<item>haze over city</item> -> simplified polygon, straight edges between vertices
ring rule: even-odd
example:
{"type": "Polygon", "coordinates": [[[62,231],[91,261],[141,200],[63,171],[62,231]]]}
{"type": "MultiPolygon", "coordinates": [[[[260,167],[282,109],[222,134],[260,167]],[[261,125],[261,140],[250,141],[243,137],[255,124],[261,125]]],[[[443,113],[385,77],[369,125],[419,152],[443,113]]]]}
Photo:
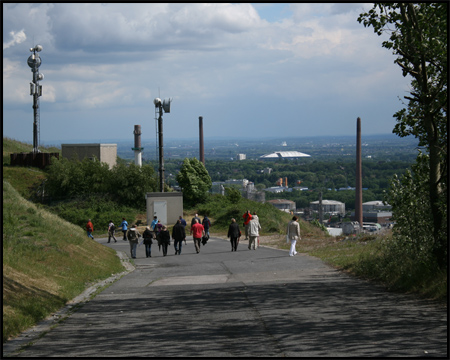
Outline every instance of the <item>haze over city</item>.
{"type": "Polygon", "coordinates": [[[394,113],[404,107],[401,100],[408,93],[410,78],[404,78],[392,52],[380,46],[385,37],[380,37],[357,21],[359,14],[372,8],[373,3],[227,4],[207,4],[33,3],[3,3],[3,136],[31,143],[33,138],[33,112],[29,86],[33,76],[27,63],[31,48],[38,44],[42,45],[40,73],[44,73],[43,94],[40,98],[40,144],[53,144],[57,141],[107,142],[113,139],[132,139],[133,125],[141,124],[143,141],[156,139],[154,98],[172,99],[171,112],[164,114],[164,136],[171,139],[198,137],[198,117],[203,116],[205,140],[216,137],[249,138],[336,135],[352,135],[356,133],[356,117],[362,117],[362,135],[391,133],[395,125],[394,113]]]}

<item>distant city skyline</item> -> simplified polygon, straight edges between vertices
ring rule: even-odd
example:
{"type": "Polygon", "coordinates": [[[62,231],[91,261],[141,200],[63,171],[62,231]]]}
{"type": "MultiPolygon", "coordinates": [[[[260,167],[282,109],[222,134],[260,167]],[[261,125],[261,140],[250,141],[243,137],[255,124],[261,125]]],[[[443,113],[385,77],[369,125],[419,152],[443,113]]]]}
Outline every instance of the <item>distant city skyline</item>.
{"type": "Polygon", "coordinates": [[[143,143],[156,138],[154,98],[172,99],[171,112],[163,115],[164,135],[166,139],[198,138],[198,118],[202,115],[205,140],[216,137],[247,138],[356,135],[356,118],[362,118],[362,136],[373,134],[390,134],[395,125],[394,113],[404,107],[402,100],[409,90],[410,79],[404,78],[392,52],[380,46],[384,39],[357,22],[357,16],[373,7],[372,3],[305,3],[295,4],[245,3],[220,4],[101,3],[3,3],[3,135],[21,141],[33,143],[33,112],[29,86],[32,76],[27,60],[31,48],[38,44],[42,45],[40,73],[44,73],[43,94],[40,100],[40,144],[83,142],[109,142],[113,139],[130,139],[135,125],[141,125],[143,143]]]}

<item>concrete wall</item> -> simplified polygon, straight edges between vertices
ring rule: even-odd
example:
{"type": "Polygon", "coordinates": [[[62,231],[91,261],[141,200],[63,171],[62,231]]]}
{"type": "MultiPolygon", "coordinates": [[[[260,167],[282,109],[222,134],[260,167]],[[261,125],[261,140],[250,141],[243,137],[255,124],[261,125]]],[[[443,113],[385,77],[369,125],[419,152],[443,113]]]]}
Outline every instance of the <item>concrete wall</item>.
{"type": "Polygon", "coordinates": [[[110,169],[116,164],[117,158],[117,144],[61,144],[62,152],[62,157],[70,160],[74,157],[80,161],[87,157],[87,158],[91,158],[95,156],[100,162],[104,162],[108,164],[110,169]]]}
{"type": "Polygon", "coordinates": [[[174,225],[179,218],[180,215],[183,216],[183,196],[181,192],[157,192],[153,193],[146,193],[147,217],[147,224],[150,225],[153,220],[153,217],[156,215],[163,225],[174,225]]]}

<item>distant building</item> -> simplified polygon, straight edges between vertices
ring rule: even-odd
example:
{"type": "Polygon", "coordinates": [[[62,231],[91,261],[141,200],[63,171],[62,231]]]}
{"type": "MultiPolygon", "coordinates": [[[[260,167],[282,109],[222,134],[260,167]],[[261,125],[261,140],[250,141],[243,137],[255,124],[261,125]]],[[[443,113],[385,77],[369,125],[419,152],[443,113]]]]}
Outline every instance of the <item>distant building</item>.
{"type": "MultiPolygon", "coordinates": [[[[382,224],[386,225],[392,223],[392,212],[384,211],[363,211],[363,223],[375,223],[382,224]]],[[[351,220],[355,220],[355,214],[353,211],[351,214],[351,220]]]]}
{"type": "Polygon", "coordinates": [[[258,191],[255,187],[254,183],[249,181],[247,184],[242,187],[241,192],[242,197],[243,197],[250,200],[255,201],[262,203],[265,203],[265,192],[263,191],[258,191]]]}
{"type": "Polygon", "coordinates": [[[272,187],[264,189],[264,191],[274,193],[280,193],[286,191],[286,188],[282,186],[275,186],[277,187],[272,187]]]}
{"type": "Polygon", "coordinates": [[[282,211],[288,212],[288,213],[292,211],[293,213],[296,209],[296,205],[294,201],[283,199],[276,199],[274,200],[268,200],[267,203],[269,203],[276,207],[277,208],[282,211]]]}
{"type": "Polygon", "coordinates": [[[382,211],[391,210],[392,208],[392,206],[388,204],[385,204],[381,201],[372,201],[368,202],[362,203],[363,211],[374,211],[372,210],[378,211],[382,211]]]}
{"type": "MultiPolygon", "coordinates": [[[[366,202],[362,204],[363,210],[363,223],[373,223],[385,225],[392,223],[392,214],[391,210],[392,206],[388,204],[385,204],[381,201],[369,201],[371,202],[366,202]]],[[[354,220],[356,215],[352,211],[351,215],[351,219],[354,220]]]]}
{"type": "MultiPolygon", "coordinates": [[[[337,214],[345,215],[345,204],[341,202],[332,200],[322,200],[322,212],[324,213],[337,214]]],[[[315,201],[310,203],[310,207],[315,211],[319,211],[319,201],[315,201]]]]}
{"type": "Polygon", "coordinates": [[[273,153],[260,156],[260,159],[265,159],[270,160],[283,158],[286,159],[291,159],[303,157],[310,157],[310,155],[296,151],[278,151],[273,153]]]}
{"type": "Polygon", "coordinates": [[[116,164],[117,160],[117,144],[95,144],[61,144],[62,153],[62,157],[70,160],[74,158],[81,161],[85,158],[94,159],[94,157],[101,162],[107,163],[110,169],[116,164]]]}
{"type": "Polygon", "coordinates": [[[263,203],[265,203],[265,195],[264,191],[257,191],[255,187],[254,183],[246,179],[230,179],[225,181],[213,182],[210,192],[216,194],[225,195],[225,187],[230,185],[235,187],[238,186],[240,187],[241,195],[244,198],[263,203]]]}
{"type": "Polygon", "coordinates": [[[246,158],[246,154],[237,154],[237,160],[242,161],[240,160],[245,160],[246,158]]]}

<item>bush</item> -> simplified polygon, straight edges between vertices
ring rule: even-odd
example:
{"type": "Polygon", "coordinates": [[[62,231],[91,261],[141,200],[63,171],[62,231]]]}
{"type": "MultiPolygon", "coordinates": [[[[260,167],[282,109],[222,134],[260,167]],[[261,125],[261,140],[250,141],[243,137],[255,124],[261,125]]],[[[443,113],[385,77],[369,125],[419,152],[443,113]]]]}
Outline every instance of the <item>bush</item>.
{"type": "Polygon", "coordinates": [[[94,226],[94,233],[106,233],[109,221],[112,220],[117,227],[119,227],[124,216],[129,221],[133,222],[139,212],[137,209],[119,205],[115,201],[104,199],[99,196],[92,196],[86,198],[63,202],[51,207],[52,212],[54,212],[62,218],[85,229],[85,225],[90,218],[94,226]]]}

